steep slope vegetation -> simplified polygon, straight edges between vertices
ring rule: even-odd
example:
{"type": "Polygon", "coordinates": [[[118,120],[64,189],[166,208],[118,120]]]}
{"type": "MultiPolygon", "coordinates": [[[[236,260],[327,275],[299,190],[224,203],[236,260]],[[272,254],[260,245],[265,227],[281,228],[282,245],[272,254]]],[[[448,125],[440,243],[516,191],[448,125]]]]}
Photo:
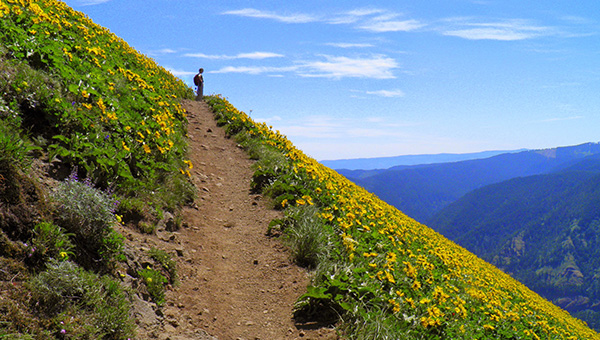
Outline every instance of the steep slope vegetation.
{"type": "Polygon", "coordinates": [[[468,194],[437,214],[430,225],[443,234],[499,267],[547,298],[587,321],[593,327],[600,328],[600,277],[598,273],[600,253],[600,161],[597,156],[592,156],[557,173],[520,178],[485,187],[468,194]]]}
{"type": "Polygon", "coordinates": [[[159,305],[164,301],[164,286],[174,278],[166,267],[168,256],[154,249],[155,262],[148,254],[145,268],[124,265],[135,250],[125,252],[123,236],[118,232],[123,222],[149,231],[165,215],[177,215],[182,204],[194,196],[187,170],[192,164],[186,161],[185,116],[180,104],[180,99],[193,97],[190,88],[151,60],[138,53],[117,37],[59,1],[1,0],[0,6],[0,188],[0,337],[14,339],[126,339],[134,334],[135,326],[131,318],[129,292],[119,281],[126,279],[137,284],[137,290],[159,305]]]}
{"type": "Polygon", "coordinates": [[[321,165],[298,150],[283,136],[264,124],[257,124],[222,98],[211,97],[206,100],[212,107],[220,124],[258,159],[254,176],[254,188],[273,198],[275,206],[285,210],[286,218],[273,224],[271,228],[281,230],[287,238],[294,240],[297,261],[317,268],[313,284],[299,301],[297,317],[340,317],[349,337],[359,339],[455,339],[462,338],[495,339],[501,338],[598,339],[598,334],[507,275],[423,225],[418,223],[328,168],[321,165]]]}
{"type": "Polygon", "coordinates": [[[600,144],[594,143],[589,143],[576,146],[542,150],[527,151],[511,154],[504,154],[484,159],[438,164],[392,168],[381,171],[342,171],[341,173],[359,185],[376,194],[382,199],[416,219],[425,223],[437,212],[470,191],[483,186],[503,181],[512,178],[545,173],[583,157],[600,152],[600,144]]]}
{"type": "MultiPolygon", "coordinates": [[[[114,231],[120,220],[150,230],[154,221],[167,212],[177,213],[177,207],[190,196],[187,180],[192,164],[185,159],[184,116],[178,101],[180,97],[192,97],[189,88],[113,35],[57,1],[2,0],[0,4],[2,51],[2,122],[0,170],[1,209],[0,260],[1,269],[0,334],[4,337],[22,339],[128,339],[135,328],[128,317],[128,299],[117,278],[129,278],[158,305],[164,303],[164,283],[173,281],[169,257],[155,249],[155,262],[149,260],[141,267],[122,268],[122,237],[114,231]],[[56,195],[46,196],[34,174],[26,170],[33,155],[53,166],[61,188],[56,195]],[[120,201],[115,215],[116,198],[120,201]]],[[[256,124],[221,98],[209,98],[220,123],[258,158],[253,187],[272,197],[275,206],[286,209],[286,218],[272,224],[289,239],[298,262],[318,269],[314,283],[298,304],[298,318],[342,315],[350,338],[438,339],[455,338],[516,338],[597,339],[598,334],[498,270],[341,177],[295,149],[288,140],[265,125],[256,124]]]]}

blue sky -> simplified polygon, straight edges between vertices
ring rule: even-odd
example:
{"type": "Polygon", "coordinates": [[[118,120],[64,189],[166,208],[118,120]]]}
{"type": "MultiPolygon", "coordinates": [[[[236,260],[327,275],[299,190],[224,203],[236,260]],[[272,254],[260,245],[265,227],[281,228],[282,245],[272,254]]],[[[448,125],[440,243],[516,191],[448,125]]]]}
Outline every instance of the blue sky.
{"type": "Polygon", "coordinates": [[[67,0],[67,4],[124,39],[133,47],[152,58],[192,86],[192,77],[201,66],[205,69],[205,94],[222,94],[235,106],[258,121],[265,121],[284,134],[299,148],[317,160],[441,153],[456,153],[527,148],[544,148],[600,141],[600,1],[449,0],[443,1],[380,1],[374,2],[315,0],[298,1],[156,0],[67,0]]]}

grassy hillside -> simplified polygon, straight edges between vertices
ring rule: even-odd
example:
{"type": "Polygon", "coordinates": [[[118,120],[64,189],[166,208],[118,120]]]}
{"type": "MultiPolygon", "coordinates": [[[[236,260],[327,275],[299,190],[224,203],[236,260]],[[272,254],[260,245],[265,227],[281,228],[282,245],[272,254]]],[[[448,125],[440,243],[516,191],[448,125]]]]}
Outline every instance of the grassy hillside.
{"type": "Polygon", "coordinates": [[[126,276],[122,263],[133,254],[124,252],[123,236],[117,230],[123,222],[151,233],[154,225],[168,213],[176,215],[182,204],[192,198],[193,191],[188,179],[191,163],[185,159],[186,145],[186,118],[180,104],[181,98],[193,98],[191,89],[153,61],[135,51],[122,40],[59,1],[1,0],[0,6],[0,188],[0,339],[126,339],[133,336],[135,326],[130,318],[129,291],[119,282],[127,276],[136,283],[138,289],[160,304],[165,284],[172,274],[165,265],[169,260],[157,249],[146,256],[157,259],[146,268],[131,268],[126,276]]]}
{"type": "Polygon", "coordinates": [[[293,249],[298,262],[316,268],[314,284],[299,301],[297,316],[306,318],[340,315],[350,338],[367,339],[596,339],[600,337],[583,323],[541,297],[507,275],[423,225],[418,223],[328,168],[324,167],[298,150],[283,136],[266,125],[253,123],[248,116],[234,108],[224,98],[212,97],[208,99],[218,120],[257,160],[253,186],[273,198],[275,206],[285,210],[286,218],[272,224],[272,228],[281,230],[293,249]]]}
{"type": "MultiPolygon", "coordinates": [[[[122,222],[148,229],[167,212],[177,213],[177,208],[192,195],[187,179],[191,165],[185,158],[185,117],[178,100],[192,97],[191,90],[152,61],[131,49],[126,43],[58,1],[0,0],[0,88],[3,94],[0,109],[0,336],[9,339],[125,339],[133,337],[135,327],[129,317],[128,290],[123,288],[118,278],[129,274],[157,305],[164,303],[163,284],[173,277],[169,258],[155,249],[149,256],[157,261],[124,273],[120,268],[124,257],[122,236],[114,230],[122,222]],[[57,189],[50,193],[44,189],[47,185],[57,189]]],[[[316,269],[314,284],[298,303],[297,318],[340,315],[349,338],[406,339],[514,338],[535,339],[595,339],[599,336],[583,324],[486,263],[304,155],[279,134],[263,124],[256,124],[221,98],[210,97],[217,119],[257,160],[253,188],[272,197],[275,207],[285,210],[285,218],[272,224],[270,233],[282,230],[298,262],[316,269]]]]}

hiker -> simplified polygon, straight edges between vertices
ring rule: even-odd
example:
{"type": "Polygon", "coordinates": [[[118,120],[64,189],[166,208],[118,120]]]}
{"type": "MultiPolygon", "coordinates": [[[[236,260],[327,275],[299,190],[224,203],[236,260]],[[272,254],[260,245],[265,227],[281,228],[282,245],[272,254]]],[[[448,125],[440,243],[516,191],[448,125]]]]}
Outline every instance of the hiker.
{"type": "Polygon", "coordinates": [[[194,79],[194,83],[197,87],[197,94],[196,101],[201,101],[203,97],[203,88],[204,82],[202,74],[204,70],[202,69],[204,68],[199,68],[199,73],[195,75],[194,79]]]}

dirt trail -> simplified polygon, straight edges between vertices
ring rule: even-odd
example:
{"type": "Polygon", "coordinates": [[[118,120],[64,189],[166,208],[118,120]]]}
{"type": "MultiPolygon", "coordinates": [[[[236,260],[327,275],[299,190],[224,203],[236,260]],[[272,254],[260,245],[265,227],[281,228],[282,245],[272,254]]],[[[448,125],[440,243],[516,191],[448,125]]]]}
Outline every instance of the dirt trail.
{"type": "MultiPolygon", "coordinates": [[[[205,339],[216,338],[220,340],[237,339],[336,339],[335,332],[329,329],[303,329],[295,324],[292,318],[293,304],[305,290],[308,283],[308,273],[291,262],[287,251],[279,239],[264,236],[268,225],[273,218],[281,217],[281,213],[268,208],[262,196],[250,193],[252,162],[233,140],[226,138],[224,131],[217,127],[208,105],[202,102],[186,101],[183,107],[188,111],[190,146],[190,157],[194,166],[192,170],[193,180],[198,189],[198,197],[194,208],[187,208],[184,212],[184,228],[174,235],[180,256],[178,266],[180,285],[167,293],[167,304],[163,312],[168,323],[162,326],[162,338],[185,339],[177,334],[189,334],[201,329],[212,336],[199,337],[205,339]]],[[[169,238],[163,237],[163,242],[169,243],[169,238]]]]}

